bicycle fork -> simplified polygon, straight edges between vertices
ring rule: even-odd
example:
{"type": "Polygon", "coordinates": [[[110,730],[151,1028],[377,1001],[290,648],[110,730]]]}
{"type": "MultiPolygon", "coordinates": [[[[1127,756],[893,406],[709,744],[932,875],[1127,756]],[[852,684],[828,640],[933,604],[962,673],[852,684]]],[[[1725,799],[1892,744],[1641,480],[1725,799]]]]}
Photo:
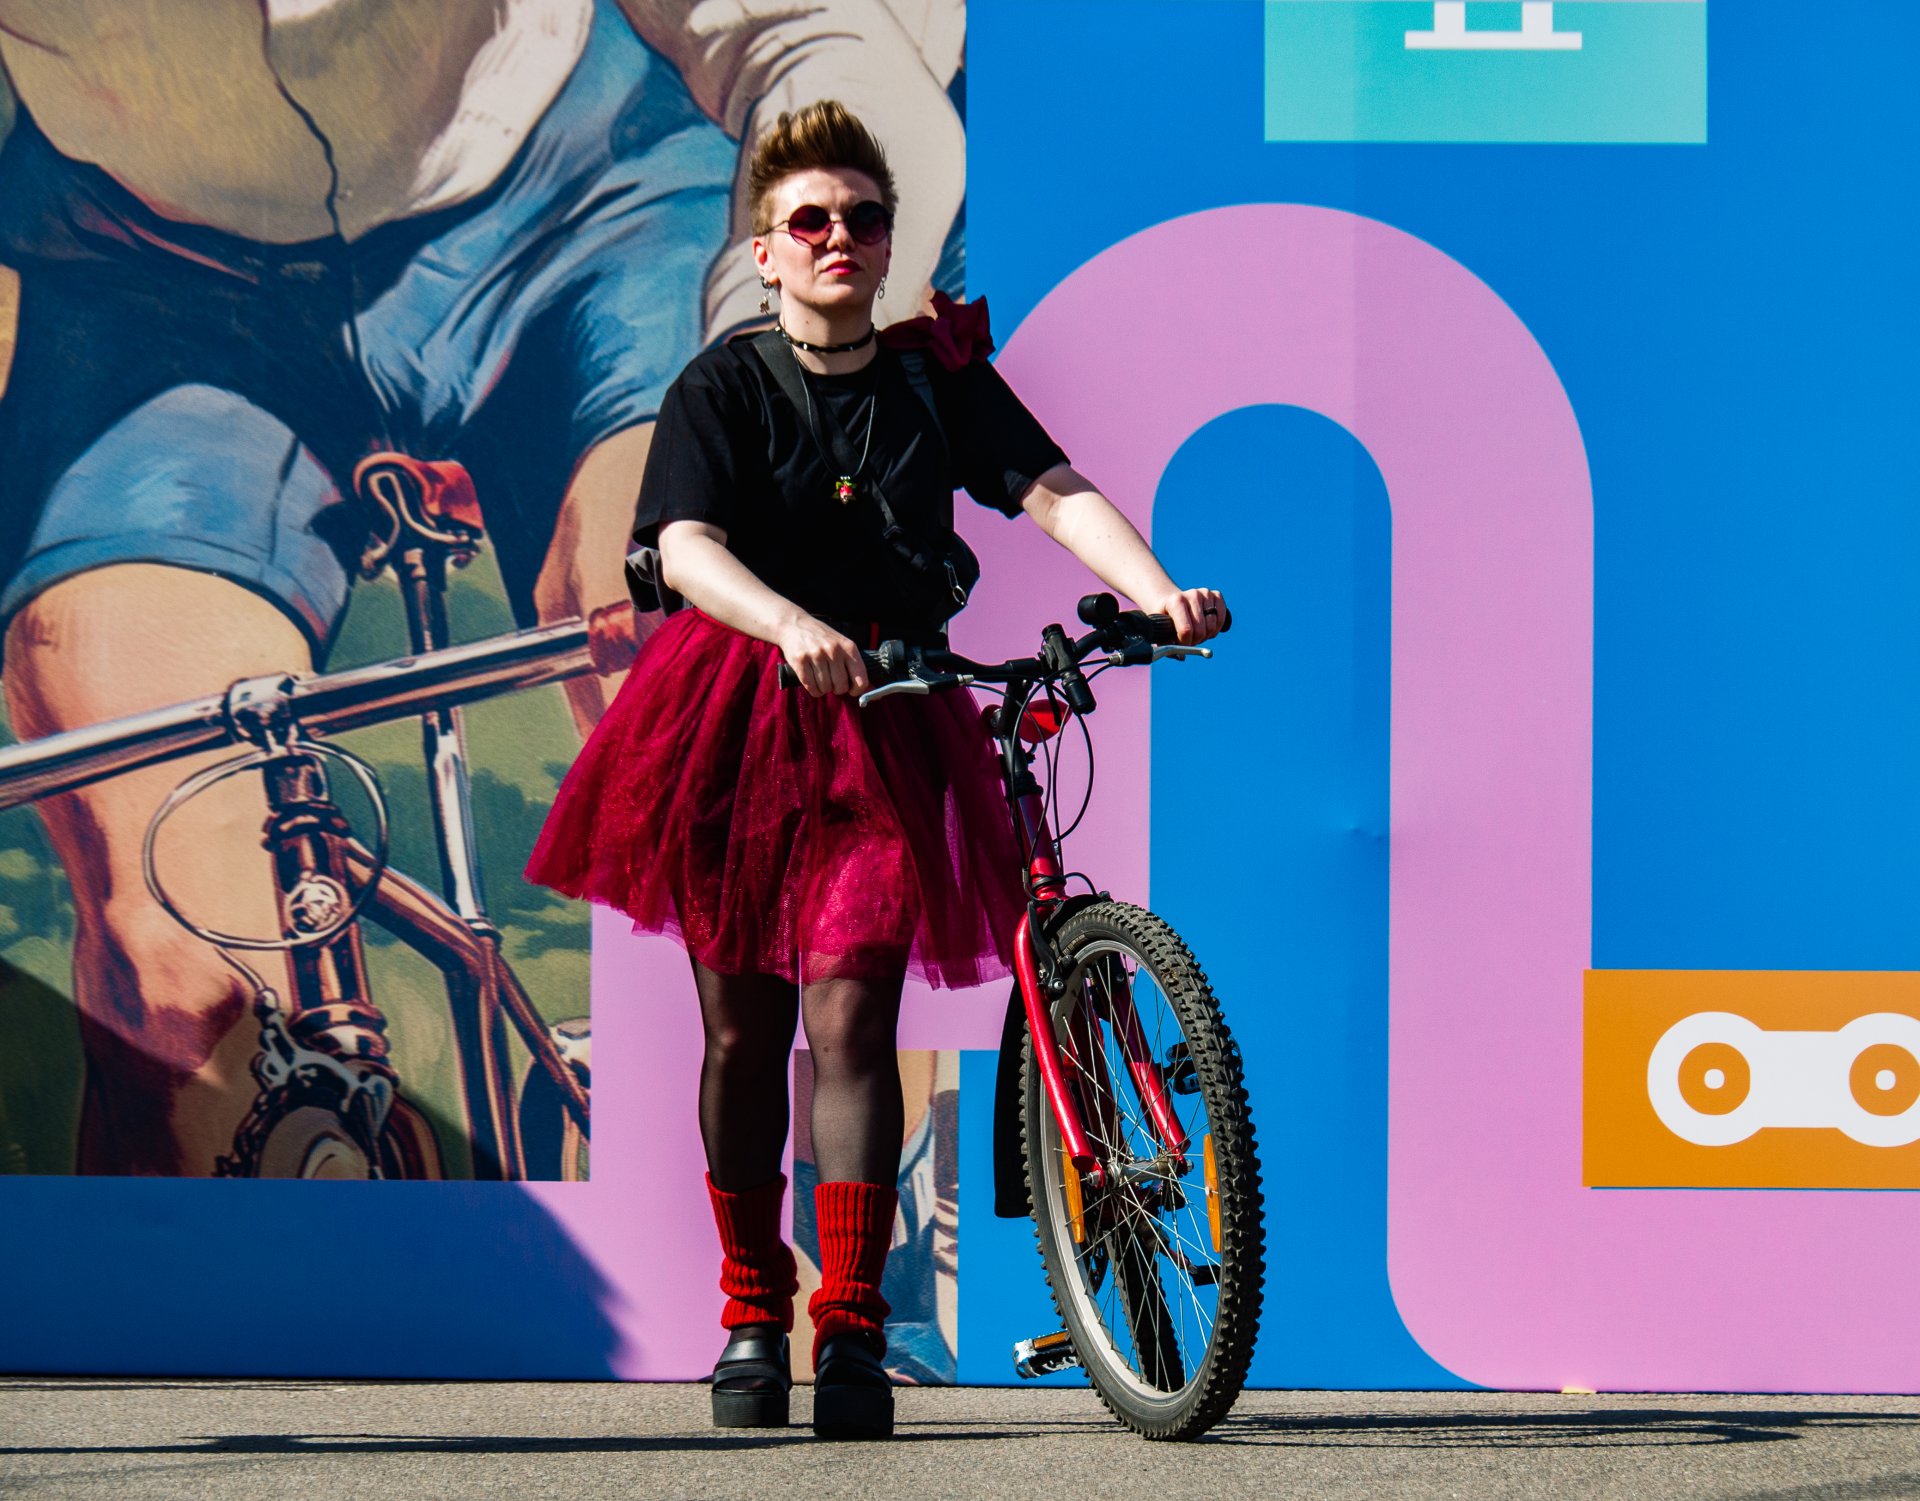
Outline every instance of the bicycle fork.
{"type": "MultiPolygon", "coordinates": [[[[1015,967],[1036,1063],[1072,1169],[1096,1189],[1107,1187],[1111,1176],[1095,1149],[1065,1076],[1051,1002],[1065,993],[1065,978],[1050,955],[1044,973],[1033,927],[1034,914],[1055,911],[1066,894],[1057,849],[1047,822],[1044,799],[1030,772],[1030,756],[1015,800],[1022,836],[1029,854],[1030,887],[1036,901],[1021,919],[1015,935],[1015,967]]],[[[1160,1142],[1176,1165],[1183,1166],[1188,1142],[1167,1093],[1163,1072],[1140,1025],[1129,983],[1116,984],[1107,997],[1111,1024],[1160,1142]]]]}
{"type": "MultiPolygon", "coordinates": [[[[1066,1172],[1076,1178],[1070,1199],[1080,1214],[1079,1180],[1098,1190],[1114,1187],[1128,1192],[1124,1177],[1117,1183],[1094,1147],[1064,1069],[1051,1001],[1065,994],[1066,982],[1051,952],[1043,965],[1032,919],[1055,913],[1066,896],[1058,850],[1047,822],[1044,798],[1031,772],[1031,753],[1025,753],[1013,790],[1019,830],[1028,854],[1029,888],[1035,898],[1015,931],[1015,964],[1033,1057],[1040,1071],[1048,1104],[1060,1131],[1066,1172]]],[[[1111,1026],[1144,1102],[1153,1128],[1174,1164],[1184,1171],[1188,1141],[1167,1096],[1164,1074],[1141,1027],[1130,986],[1123,978],[1105,996],[1111,1026]]],[[[1066,1370],[1082,1363],[1069,1332],[1063,1330],[1016,1342],[1012,1354],[1017,1375],[1027,1380],[1066,1370]]],[[[1099,1046],[1097,1018],[1084,1017],[1071,1042],[1088,1056],[1077,1060],[1082,1072],[1105,1070],[1105,1061],[1099,1046]]]]}

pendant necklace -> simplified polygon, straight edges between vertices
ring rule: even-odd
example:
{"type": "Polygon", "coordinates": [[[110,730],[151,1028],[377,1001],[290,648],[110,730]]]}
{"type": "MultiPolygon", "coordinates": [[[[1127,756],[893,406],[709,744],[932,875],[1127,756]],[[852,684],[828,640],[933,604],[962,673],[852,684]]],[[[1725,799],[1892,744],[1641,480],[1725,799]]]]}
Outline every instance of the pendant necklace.
{"type": "MultiPolygon", "coordinates": [[[[851,473],[839,474],[833,482],[833,494],[842,505],[850,504],[858,494],[857,483],[863,472],[869,454],[878,400],[877,382],[869,399],[869,411],[861,454],[851,473]]],[[[810,373],[795,355],[795,363],[801,373],[802,391],[806,398],[808,428],[818,450],[839,455],[821,440],[812,404],[810,373]]],[[[789,344],[800,343],[788,337],[789,344]]]]}

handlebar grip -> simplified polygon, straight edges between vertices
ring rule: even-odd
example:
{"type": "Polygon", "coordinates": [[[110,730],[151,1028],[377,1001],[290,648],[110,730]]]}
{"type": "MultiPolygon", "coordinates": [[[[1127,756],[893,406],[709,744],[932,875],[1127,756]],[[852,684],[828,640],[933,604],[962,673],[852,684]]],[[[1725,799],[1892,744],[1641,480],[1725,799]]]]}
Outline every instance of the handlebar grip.
{"type": "MultiPolygon", "coordinates": [[[[890,680],[906,667],[907,653],[903,643],[896,641],[883,642],[878,650],[860,649],[860,655],[867,665],[870,677],[876,684],[890,680]]],[[[782,659],[777,668],[777,683],[783,690],[800,687],[800,680],[789,664],[782,659]]]]}
{"type": "Polygon", "coordinates": [[[1177,629],[1170,616],[1162,614],[1149,614],[1144,617],[1144,634],[1153,645],[1171,645],[1177,642],[1177,629]]]}
{"type": "MultiPolygon", "coordinates": [[[[1145,634],[1153,645],[1171,645],[1177,642],[1177,631],[1169,615],[1157,614],[1144,616],[1145,634]]],[[[1233,616],[1230,608],[1223,607],[1225,612],[1221,627],[1222,634],[1231,629],[1233,616]]]]}

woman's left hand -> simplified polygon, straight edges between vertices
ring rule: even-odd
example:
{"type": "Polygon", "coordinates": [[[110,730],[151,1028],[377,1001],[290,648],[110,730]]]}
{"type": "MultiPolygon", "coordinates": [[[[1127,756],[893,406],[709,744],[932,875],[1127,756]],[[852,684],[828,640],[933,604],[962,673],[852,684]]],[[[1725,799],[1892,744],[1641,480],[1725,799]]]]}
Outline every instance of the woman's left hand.
{"type": "Polygon", "coordinates": [[[1165,614],[1173,620],[1179,642],[1184,645],[1195,645],[1210,639],[1224,629],[1230,617],[1221,592],[1212,589],[1196,588],[1174,592],[1155,602],[1142,602],[1148,613],[1165,614]]]}

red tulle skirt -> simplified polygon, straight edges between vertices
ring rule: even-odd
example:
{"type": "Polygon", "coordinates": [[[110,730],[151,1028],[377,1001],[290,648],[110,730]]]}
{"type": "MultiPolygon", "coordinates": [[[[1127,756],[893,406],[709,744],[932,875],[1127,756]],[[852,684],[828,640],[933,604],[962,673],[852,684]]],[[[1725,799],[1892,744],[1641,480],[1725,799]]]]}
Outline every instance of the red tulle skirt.
{"type": "Polygon", "coordinates": [[[1005,797],[976,701],[966,690],[888,698],[863,711],[848,697],[815,698],[777,684],[778,650],[688,608],[654,632],[561,787],[526,869],[529,880],[626,913],[639,931],[670,933],[699,961],[722,973],[769,973],[800,981],[841,977],[882,978],[907,970],[937,986],[964,987],[1009,974],[1013,933],[1024,908],[1019,857],[1005,797]]]}

